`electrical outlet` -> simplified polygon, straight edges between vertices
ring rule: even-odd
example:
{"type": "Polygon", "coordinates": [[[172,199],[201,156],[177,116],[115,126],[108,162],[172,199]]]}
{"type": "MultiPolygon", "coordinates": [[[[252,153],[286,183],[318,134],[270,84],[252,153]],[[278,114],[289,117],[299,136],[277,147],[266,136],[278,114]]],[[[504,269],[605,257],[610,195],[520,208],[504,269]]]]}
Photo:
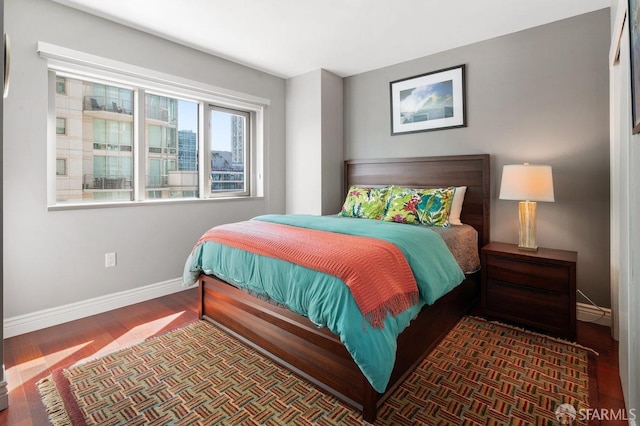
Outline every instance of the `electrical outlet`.
{"type": "Polygon", "coordinates": [[[111,252],[109,253],[105,253],[105,268],[115,267],[116,265],[116,254],[115,252],[111,252]]]}

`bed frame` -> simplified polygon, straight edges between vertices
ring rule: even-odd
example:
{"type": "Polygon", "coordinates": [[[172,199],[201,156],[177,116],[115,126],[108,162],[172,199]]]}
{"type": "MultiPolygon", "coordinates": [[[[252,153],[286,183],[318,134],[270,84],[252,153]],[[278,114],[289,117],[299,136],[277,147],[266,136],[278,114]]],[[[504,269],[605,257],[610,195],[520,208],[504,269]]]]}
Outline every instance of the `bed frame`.
{"type": "MultiPolygon", "coordinates": [[[[385,394],[377,393],[363,375],[337,336],[326,329],[317,329],[307,318],[260,300],[213,277],[202,275],[199,280],[200,288],[199,317],[213,323],[253,348],[362,412],[365,421],[374,422],[378,409],[384,401],[476,302],[479,295],[479,272],[467,277],[464,282],[431,306],[425,307],[414,321],[399,335],[396,363],[385,394]]],[[[489,155],[456,156],[346,161],[344,167],[344,194],[351,185],[379,185],[390,184],[420,188],[452,186],[467,186],[461,220],[477,229],[479,236],[479,248],[489,243],[489,208],[490,198],[489,155]]]]}

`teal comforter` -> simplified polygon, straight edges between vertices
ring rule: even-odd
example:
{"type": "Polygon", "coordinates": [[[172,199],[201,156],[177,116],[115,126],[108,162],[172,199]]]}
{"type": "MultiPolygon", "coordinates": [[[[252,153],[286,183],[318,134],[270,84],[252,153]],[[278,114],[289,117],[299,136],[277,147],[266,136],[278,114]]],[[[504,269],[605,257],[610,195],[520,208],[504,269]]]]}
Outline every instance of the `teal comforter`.
{"type": "Polygon", "coordinates": [[[352,235],[375,237],[393,243],[404,253],[416,279],[420,295],[419,303],[394,317],[387,316],[382,329],[371,327],[358,308],[347,286],[338,278],[284,261],[257,255],[213,242],[205,242],[196,247],[186,261],[183,278],[185,284],[194,284],[201,272],[217,276],[230,283],[265,295],[306,317],[319,326],[325,326],[338,336],[375,390],[381,393],[385,391],[395,362],[397,337],[417,315],[425,304],[431,304],[463,281],[464,274],[439,235],[425,227],[364,219],[355,219],[333,216],[289,215],[266,215],[252,219],[352,235]]]}

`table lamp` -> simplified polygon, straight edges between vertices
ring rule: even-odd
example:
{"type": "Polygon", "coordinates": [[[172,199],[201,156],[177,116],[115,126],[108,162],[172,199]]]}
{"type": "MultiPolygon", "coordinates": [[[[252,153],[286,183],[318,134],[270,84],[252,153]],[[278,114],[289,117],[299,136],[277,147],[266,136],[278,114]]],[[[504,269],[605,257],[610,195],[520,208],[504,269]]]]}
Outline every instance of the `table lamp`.
{"type": "Polygon", "coordinates": [[[519,200],[519,250],[537,251],[538,247],[536,243],[536,201],[554,202],[554,192],[551,166],[543,165],[531,165],[525,162],[524,164],[508,165],[503,166],[499,200],[519,200]]]}

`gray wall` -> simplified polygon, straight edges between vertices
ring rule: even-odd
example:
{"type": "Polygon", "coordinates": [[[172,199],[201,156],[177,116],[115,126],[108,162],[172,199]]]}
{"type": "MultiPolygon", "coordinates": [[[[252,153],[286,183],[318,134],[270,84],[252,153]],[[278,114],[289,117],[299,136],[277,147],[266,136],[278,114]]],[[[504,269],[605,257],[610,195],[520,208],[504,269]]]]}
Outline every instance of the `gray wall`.
{"type": "Polygon", "coordinates": [[[578,287],[600,306],[610,307],[609,280],[609,121],[608,92],[609,8],[595,12],[354,76],[345,79],[345,159],[484,153],[492,154],[491,240],[518,243],[517,202],[498,200],[501,171],[504,164],[529,162],[553,166],[556,203],[538,203],[537,241],[540,246],[578,251],[578,287]],[[390,136],[389,82],[461,64],[467,64],[467,99],[468,127],[396,136],[390,136]]]}
{"type": "Polygon", "coordinates": [[[259,214],[284,212],[284,116],[285,80],[208,55],[46,0],[5,0],[5,29],[12,37],[12,72],[11,95],[4,103],[4,225],[4,316],[12,317],[181,277],[184,262],[194,243],[203,232],[214,225],[249,218],[259,214]],[[64,211],[47,211],[47,133],[47,63],[36,54],[36,41],[42,41],[271,100],[267,116],[265,150],[265,197],[257,199],[64,211]],[[117,251],[118,267],[104,269],[104,252],[117,251]]]}

